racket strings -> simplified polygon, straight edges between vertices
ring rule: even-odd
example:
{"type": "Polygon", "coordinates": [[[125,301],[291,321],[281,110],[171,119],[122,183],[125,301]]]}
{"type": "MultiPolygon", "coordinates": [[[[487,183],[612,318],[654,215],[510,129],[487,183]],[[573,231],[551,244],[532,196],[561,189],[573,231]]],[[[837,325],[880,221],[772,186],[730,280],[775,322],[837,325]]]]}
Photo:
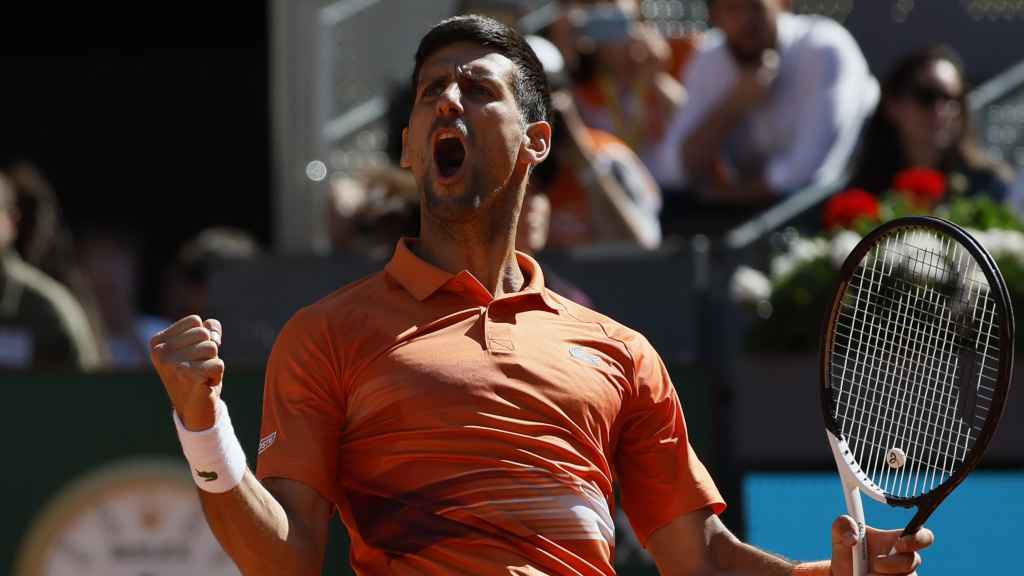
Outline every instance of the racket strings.
{"type": "Polygon", "coordinates": [[[956,242],[933,232],[904,228],[889,235],[876,244],[847,285],[834,329],[830,371],[834,418],[863,472],[887,493],[907,498],[926,492],[945,481],[965,459],[988,416],[994,390],[997,375],[999,350],[997,309],[987,283],[970,254],[956,242]],[[969,381],[961,382],[961,361],[965,350],[976,359],[977,369],[966,375],[969,381]],[[960,395],[967,386],[974,386],[972,410],[966,410],[960,395]],[[896,466],[887,464],[895,448],[904,451],[906,463],[896,466]],[[965,421],[964,414],[973,414],[972,422],[965,421]]]}
{"type": "MultiPolygon", "coordinates": [[[[933,348],[926,343],[921,346],[930,356],[925,359],[937,373],[948,373],[954,371],[957,367],[956,362],[950,358],[939,358],[935,356],[945,351],[933,348]]],[[[888,359],[882,358],[877,360],[877,364],[873,364],[855,357],[851,362],[859,363],[865,369],[877,368],[878,374],[891,374],[895,371],[905,373],[907,369],[888,359]]],[[[956,386],[951,382],[947,384],[934,378],[931,374],[926,373],[921,376],[927,379],[946,400],[955,400],[956,386]]],[[[874,340],[871,344],[879,347],[889,342],[894,342],[889,338],[900,338],[899,334],[886,334],[887,338],[876,338],[859,330],[852,330],[851,335],[857,338],[869,338],[874,340]]],[[[851,349],[848,343],[837,341],[833,347],[832,356],[846,359],[851,349]]],[[[997,381],[995,373],[982,372],[979,376],[981,380],[993,383],[997,381]]],[[[979,382],[978,389],[993,394],[996,387],[987,385],[983,382],[979,382]]],[[[842,374],[836,371],[837,365],[833,363],[832,377],[842,377],[842,374]]],[[[996,363],[997,359],[984,354],[986,360],[996,363]]],[[[927,335],[923,334],[911,334],[911,338],[922,338],[927,335]]],[[[912,352],[909,348],[903,347],[899,350],[904,353],[912,352]]],[[[992,397],[979,394],[983,398],[991,402],[992,397]]],[[[842,316],[849,317],[848,315],[840,314],[842,316]]],[[[951,337],[944,341],[950,341],[951,337]]]]}
{"type": "MultiPolygon", "coordinates": [[[[862,270],[854,274],[853,280],[865,284],[870,284],[866,288],[873,291],[878,302],[891,308],[899,307],[900,301],[892,296],[886,294],[882,289],[882,283],[864,276],[862,270]]],[[[979,327],[975,331],[979,333],[989,333],[991,338],[997,342],[999,338],[997,328],[992,319],[986,318],[982,310],[975,310],[973,316],[979,323],[979,327]]],[[[889,285],[885,287],[885,291],[891,292],[897,296],[908,297],[915,296],[910,290],[915,286],[897,278],[889,285]],[[908,289],[900,290],[905,285],[908,289]]],[[[910,311],[917,315],[938,322],[944,321],[942,317],[936,312],[925,309],[917,309],[910,311]]],[[[906,312],[901,312],[903,322],[911,319],[906,312]]],[[[975,303],[976,306],[983,306],[987,301],[981,300],[975,303]]],[[[979,286],[984,286],[984,290],[987,291],[987,285],[975,284],[979,286]]],[[[849,315],[844,315],[849,319],[849,315]]]]}

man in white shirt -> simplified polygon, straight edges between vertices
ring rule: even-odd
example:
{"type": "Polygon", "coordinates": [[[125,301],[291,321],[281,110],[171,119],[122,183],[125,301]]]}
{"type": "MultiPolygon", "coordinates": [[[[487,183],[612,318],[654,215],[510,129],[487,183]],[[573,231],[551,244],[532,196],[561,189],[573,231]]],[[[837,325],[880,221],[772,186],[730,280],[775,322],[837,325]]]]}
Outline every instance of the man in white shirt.
{"type": "Polygon", "coordinates": [[[838,22],[822,17],[790,14],[791,0],[708,0],[712,24],[718,28],[707,34],[684,78],[689,100],[675,113],[657,153],[653,171],[664,189],[691,189],[701,200],[713,203],[758,204],[813,184],[826,182],[839,176],[855,147],[862,124],[878,103],[879,89],[855,40],[838,22]]]}

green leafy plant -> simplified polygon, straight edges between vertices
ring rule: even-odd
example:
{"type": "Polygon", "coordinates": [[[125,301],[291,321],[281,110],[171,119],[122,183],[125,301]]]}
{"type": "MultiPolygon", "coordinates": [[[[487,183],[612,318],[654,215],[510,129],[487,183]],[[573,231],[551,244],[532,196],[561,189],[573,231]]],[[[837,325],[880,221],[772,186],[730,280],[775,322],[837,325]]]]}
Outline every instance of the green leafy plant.
{"type": "MultiPolygon", "coordinates": [[[[826,206],[823,216],[824,232],[816,237],[791,237],[773,258],[767,273],[742,266],[734,276],[731,291],[734,300],[749,305],[756,313],[748,338],[748,347],[754,350],[780,352],[812,352],[818,349],[822,322],[836,281],[838,269],[860,239],[881,223],[900,217],[931,214],[951,221],[967,229],[991,252],[1007,283],[1014,309],[1024,311],[1024,220],[1010,208],[987,197],[956,194],[945,197],[944,184],[934,171],[914,170],[896,176],[893,189],[878,199],[862,190],[850,189],[834,196],[826,206]]],[[[1024,349],[1024,335],[1018,332],[1016,344],[1018,349],[1024,349]]]]}

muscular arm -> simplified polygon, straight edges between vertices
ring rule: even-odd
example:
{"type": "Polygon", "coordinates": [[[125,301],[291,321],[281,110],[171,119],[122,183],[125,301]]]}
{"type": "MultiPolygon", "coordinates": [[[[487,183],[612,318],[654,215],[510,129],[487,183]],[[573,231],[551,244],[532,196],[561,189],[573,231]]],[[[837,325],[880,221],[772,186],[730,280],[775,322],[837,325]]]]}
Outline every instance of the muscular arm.
{"type": "MultiPolygon", "coordinates": [[[[662,576],[791,576],[797,564],[742,542],[732,534],[710,510],[704,509],[680,516],[650,536],[648,546],[662,576]]],[[[869,526],[866,531],[870,574],[914,575],[922,560],[917,552],[933,544],[933,534],[924,528],[909,536],[902,536],[902,530],[878,530],[869,526]]],[[[841,516],[834,521],[831,528],[832,560],[800,564],[800,574],[810,576],[852,576],[852,555],[858,529],[850,516],[841,516]]]]}
{"type": "Polygon", "coordinates": [[[681,516],[651,535],[648,546],[662,576],[696,576],[729,575],[789,576],[792,572],[794,564],[742,542],[727,529],[717,516],[706,508],[681,516]]]}
{"type": "Polygon", "coordinates": [[[301,483],[281,478],[267,478],[262,485],[250,471],[246,472],[241,484],[228,492],[216,494],[199,490],[202,507],[213,533],[244,574],[248,576],[265,574],[320,575],[326,545],[330,503],[315,491],[301,483]]]}
{"type": "MultiPolygon", "coordinates": [[[[210,527],[222,546],[246,575],[319,575],[323,561],[330,510],[330,503],[315,490],[299,482],[271,477],[262,485],[249,470],[245,470],[240,483],[224,492],[199,491],[200,499],[210,527]]],[[[191,431],[209,430],[219,422],[218,401],[223,385],[224,363],[219,357],[222,329],[218,321],[193,315],[182,319],[151,339],[151,358],[184,428],[191,431]]]]}

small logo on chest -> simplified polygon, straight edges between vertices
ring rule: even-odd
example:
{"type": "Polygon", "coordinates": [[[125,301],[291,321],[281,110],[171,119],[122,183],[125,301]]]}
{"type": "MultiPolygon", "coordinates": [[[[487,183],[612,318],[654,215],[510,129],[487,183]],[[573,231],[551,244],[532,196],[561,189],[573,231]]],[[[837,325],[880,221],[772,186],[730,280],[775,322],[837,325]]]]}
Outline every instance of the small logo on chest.
{"type": "Polygon", "coordinates": [[[571,357],[584,363],[593,366],[599,366],[601,363],[601,359],[596,355],[584,347],[573,345],[569,347],[569,353],[571,357]]]}

